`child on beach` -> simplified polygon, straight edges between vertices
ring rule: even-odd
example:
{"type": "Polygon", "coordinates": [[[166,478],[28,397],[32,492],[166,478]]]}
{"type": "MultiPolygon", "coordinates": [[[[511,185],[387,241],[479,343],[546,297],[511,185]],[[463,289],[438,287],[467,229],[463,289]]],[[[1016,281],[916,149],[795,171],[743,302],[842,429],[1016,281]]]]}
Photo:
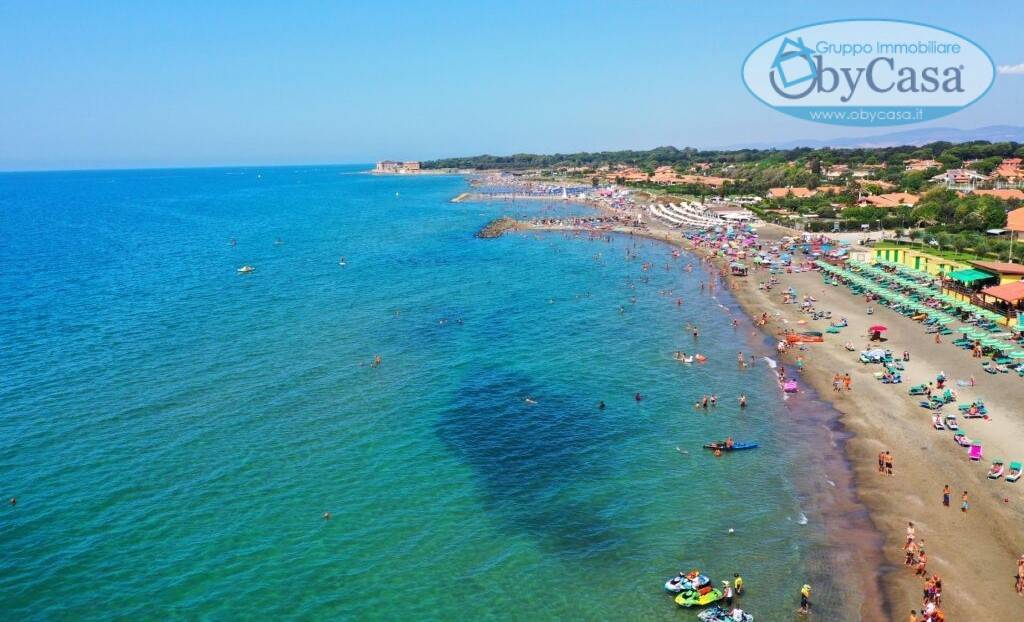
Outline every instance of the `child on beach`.
{"type": "Polygon", "coordinates": [[[948,484],[945,484],[943,490],[943,505],[948,508],[950,504],[950,496],[951,492],[950,488],[948,484]]]}
{"type": "Polygon", "coordinates": [[[961,510],[963,513],[967,513],[969,507],[968,500],[968,491],[964,490],[962,496],[962,501],[961,510]]]}

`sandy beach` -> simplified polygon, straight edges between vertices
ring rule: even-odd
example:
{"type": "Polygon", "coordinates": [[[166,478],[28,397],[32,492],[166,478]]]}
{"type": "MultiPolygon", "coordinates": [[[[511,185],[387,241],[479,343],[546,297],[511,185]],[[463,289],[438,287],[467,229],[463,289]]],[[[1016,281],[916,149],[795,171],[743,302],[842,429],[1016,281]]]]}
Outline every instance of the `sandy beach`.
{"type": "Polygon", "coordinates": [[[1015,560],[1024,550],[1024,533],[1019,526],[1024,514],[1024,498],[1019,485],[985,477],[992,458],[1001,457],[1008,462],[1024,457],[1024,422],[1015,404],[1024,392],[1024,380],[1012,374],[983,374],[979,359],[945,341],[938,345],[920,324],[877,304],[872,315],[866,315],[867,304],[844,287],[825,286],[819,272],[780,275],[781,286],[769,292],[757,289],[757,272],[745,278],[729,278],[741,303],[750,314],[768,313],[773,319],[765,328],[772,333],[801,326],[824,331],[828,320],[800,322],[807,318],[796,304],[782,304],[781,290],[793,286],[799,295],[815,296],[817,309],[831,311],[833,319],[846,316],[850,325],[837,335],[826,335],[825,343],[807,345],[805,350],[787,352],[785,360],[793,364],[798,354],[805,359],[804,379],[843,414],[842,422],[853,435],[846,448],[855,472],[859,494],[886,540],[885,554],[892,568],[885,570],[884,584],[895,616],[908,616],[911,609],[920,610],[923,581],[902,564],[907,521],[914,521],[918,540],[925,540],[929,571],[943,578],[943,607],[950,619],[1021,619],[1023,603],[1014,590],[1015,560]],[[992,418],[960,421],[966,436],[983,444],[985,457],[980,463],[968,460],[966,451],[953,442],[951,432],[933,430],[930,413],[907,393],[911,385],[933,381],[940,371],[953,380],[977,380],[975,387],[957,387],[958,403],[984,399],[992,418]],[[879,323],[890,327],[884,348],[912,354],[902,384],[886,385],[872,376],[879,366],[860,364],[857,352],[848,352],[843,345],[850,340],[859,351],[867,345],[868,326],[879,323]],[[877,469],[877,455],[886,449],[894,455],[894,477],[880,476],[877,469]],[[852,391],[835,393],[832,388],[833,373],[848,373],[852,375],[852,391]],[[942,489],[947,483],[953,491],[950,507],[942,506],[942,489]],[[967,490],[971,507],[965,514],[959,510],[960,495],[967,490]]]}
{"type": "MultiPolygon", "coordinates": [[[[942,607],[949,620],[1021,620],[1024,601],[1013,589],[1017,557],[1024,552],[1024,484],[987,479],[988,466],[996,456],[1008,462],[1024,459],[1024,417],[1015,405],[1024,394],[1024,380],[1013,374],[987,375],[972,354],[949,344],[956,336],[945,337],[939,345],[923,326],[876,303],[873,315],[867,315],[867,304],[844,286],[826,286],[819,271],[780,274],[780,283],[770,291],[758,288],[758,281],[768,281],[768,274],[754,269],[746,278],[719,272],[751,319],[767,313],[770,320],[762,329],[774,338],[787,329],[824,331],[830,320],[812,320],[795,304],[783,304],[782,292],[792,286],[799,296],[814,296],[817,310],[832,312],[833,321],[844,316],[850,324],[838,334],[827,334],[825,342],[787,351],[782,358],[792,374],[798,355],[805,362],[799,380],[842,413],[841,422],[852,436],[844,448],[853,470],[857,494],[885,541],[879,559],[865,561],[865,573],[877,575],[884,594],[862,608],[861,619],[905,619],[912,609],[921,612],[924,580],[904,565],[905,528],[911,520],[928,556],[927,573],[941,576],[943,584],[942,607]],[[934,380],[942,371],[958,392],[957,404],[983,398],[992,418],[962,420],[959,427],[969,438],[983,444],[984,459],[971,462],[950,431],[932,428],[931,412],[918,405],[919,398],[908,395],[908,387],[934,380]],[[901,384],[884,384],[872,375],[881,367],[859,363],[858,352],[868,346],[868,326],[880,323],[890,327],[882,347],[911,354],[901,384]],[[894,457],[894,475],[889,477],[878,473],[877,456],[887,450],[894,457]],[[835,373],[852,375],[851,391],[833,392],[832,380],[835,373]],[[942,506],[943,485],[953,490],[949,507],[942,506]],[[960,511],[962,491],[969,492],[969,512],[960,511]],[[976,386],[956,386],[958,380],[968,383],[973,376],[976,386]],[[856,349],[852,352],[843,347],[849,340],[856,349]],[[881,602],[888,611],[879,614],[881,602]]],[[[647,229],[618,225],[602,232],[644,236],[687,248],[707,258],[708,252],[685,240],[679,232],[655,224],[647,229]]],[[[777,239],[795,232],[765,224],[757,231],[763,241],[777,239]]],[[[535,230],[570,231],[578,228],[558,223],[524,227],[535,230]]],[[[720,268],[725,267],[723,258],[710,258],[720,268]]],[[[956,412],[955,405],[948,405],[943,413],[956,412]]]]}

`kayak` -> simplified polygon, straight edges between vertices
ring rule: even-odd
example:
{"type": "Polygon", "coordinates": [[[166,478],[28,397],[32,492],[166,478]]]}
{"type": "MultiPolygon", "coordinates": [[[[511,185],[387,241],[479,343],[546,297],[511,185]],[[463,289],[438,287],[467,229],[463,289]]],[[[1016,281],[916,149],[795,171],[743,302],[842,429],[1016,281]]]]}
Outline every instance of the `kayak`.
{"type": "Polygon", "coordinates": [[[710,583],[710,579],[706,576],[698,574],[694,572],[685,574],[681,573],[670,579],[665,584],[665,590],[671,593],[679,593],[685,591],[698,589],[710,583]]]}
{"type": "Polygon", "coordinates": [[[707,443],[703,445],[704,448],[713,450],[718,449],[723,451],[744,450],[757,448],[758,444],[755,442],[735,442],[731,448],[727,448],[724,441],[712,441],[714,442],[707,443]]]}
{"type": "Polygon", "coordinates": [[[677,605],[684,607],[701,606],[709,605],[723,598],[723,593],[719,588],[706,587],[696,591],[692,590],[682,592],[674,599],[677,605]]]}
{"type": "MultiPolygon", "coordinates": [[[[738,619],[729,612],[717,605],[713,605],[698,614],[698,619],[701,622],[734,622],[738,619]]],[[[744,612],[741,618],[743,622],[753,622],[754,618],[751,614],[744,612]]]]}

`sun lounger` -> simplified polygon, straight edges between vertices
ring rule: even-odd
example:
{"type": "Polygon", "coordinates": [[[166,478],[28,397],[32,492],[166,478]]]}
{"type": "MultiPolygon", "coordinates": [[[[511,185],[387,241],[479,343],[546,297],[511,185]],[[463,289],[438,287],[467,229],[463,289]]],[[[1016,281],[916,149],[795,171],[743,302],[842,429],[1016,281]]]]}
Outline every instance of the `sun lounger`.
{"type": "Polygon", "coordinates": [[[988,474],[988,479],[999,479],[1002,475],[1004,471],[1004,464],[1002,459],[997,458],[993,461],[988,474]]]}
{"type": "Polygon", "coordinates": [[[1010,463],[1009,472],[1004,479],[1008,482],[1015,482],[1021,477],[1022,471],[1022,467],[1021,463],[1016,461],[1010,463]]]}
{"type": "Polygon", "coordinates": [[[976,443],[971,445],[968,455],[969,459],[973,461],[979,461],[983,458],[983,453],[982,446],[976,443]]]}

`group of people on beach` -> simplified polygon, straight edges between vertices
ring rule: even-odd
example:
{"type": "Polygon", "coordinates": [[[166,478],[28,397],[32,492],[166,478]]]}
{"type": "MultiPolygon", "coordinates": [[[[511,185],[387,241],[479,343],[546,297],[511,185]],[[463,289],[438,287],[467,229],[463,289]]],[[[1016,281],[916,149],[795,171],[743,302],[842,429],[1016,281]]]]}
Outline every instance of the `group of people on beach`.
{"type": "Polygon", "coordinates": [[[927,568],[927,556],[923,539],[918,539],[916,535],[916,528],[913,522],[908,522],[904,547],[905,559],[905,566],[913,570],[915,575],[924,579],[922,606],[919,618],[917,609],[911,611],[909,620],[916,622],[941,622],[945,621],[945,615],[941,608],[942,596],[942,579],[936,574],[928,575],[927,568]]]}

